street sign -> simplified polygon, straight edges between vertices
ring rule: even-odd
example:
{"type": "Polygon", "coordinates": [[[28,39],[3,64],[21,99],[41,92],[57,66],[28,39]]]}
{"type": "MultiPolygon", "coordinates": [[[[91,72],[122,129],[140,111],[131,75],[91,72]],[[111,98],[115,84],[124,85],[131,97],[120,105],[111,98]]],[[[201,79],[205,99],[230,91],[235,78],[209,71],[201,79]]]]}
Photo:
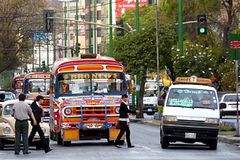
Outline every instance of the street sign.
{"type": "Polygon", "coordinates": [[[240,34],[230,34],[229,37],[229,50],[228,59],[233,60],[240,60],[240,34]]]}

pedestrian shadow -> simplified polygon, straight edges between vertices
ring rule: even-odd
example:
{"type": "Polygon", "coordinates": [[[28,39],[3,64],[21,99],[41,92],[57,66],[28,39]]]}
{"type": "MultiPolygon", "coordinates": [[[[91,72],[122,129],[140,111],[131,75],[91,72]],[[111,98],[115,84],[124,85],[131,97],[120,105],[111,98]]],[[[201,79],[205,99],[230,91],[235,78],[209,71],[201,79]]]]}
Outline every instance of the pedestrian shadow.
{"type": "Polygon", "coordinates": [[[66,147],[87,147],[91,146],[100,147],[107,146],[105,147],[110,146],[114,146],[112,145],[114,144],[103,141],[87,141],[84,140],[80,141],[75,141],[70,144],[66,145],[67,146],[56,144],[57,143],[51,144],[51,146],[66,147]]]}

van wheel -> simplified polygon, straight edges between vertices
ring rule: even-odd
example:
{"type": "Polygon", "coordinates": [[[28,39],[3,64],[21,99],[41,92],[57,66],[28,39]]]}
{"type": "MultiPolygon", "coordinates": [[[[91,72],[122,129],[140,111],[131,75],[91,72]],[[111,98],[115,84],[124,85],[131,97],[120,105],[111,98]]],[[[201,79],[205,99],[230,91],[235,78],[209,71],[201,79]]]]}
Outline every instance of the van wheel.
{"type": "Polygon", "coordinates": [[[3,150],[4,148],[4,143],[2,139],[0,139],[0,150],[3,150]]]}
{"type": "Polygon", "coordinates": [[[212,150],[216,150],[217,149],[217,145],[218,141],[216,140],[211,140],[209,144],[210,149],[212,150]]]}
{"type": "Polygon", "coordinates": [[[163,137],[161,137],[161,147],[164,149],[168,148],[169,144],[169,140],[168,142],[167,138],[163,137]]]}

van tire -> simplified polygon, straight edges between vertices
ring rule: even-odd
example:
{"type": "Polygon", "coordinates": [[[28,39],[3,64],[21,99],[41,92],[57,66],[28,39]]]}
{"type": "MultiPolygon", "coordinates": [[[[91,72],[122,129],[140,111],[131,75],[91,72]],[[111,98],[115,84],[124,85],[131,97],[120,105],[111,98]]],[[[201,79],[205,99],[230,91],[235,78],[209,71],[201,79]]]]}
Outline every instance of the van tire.
{"type": "Polygon", "coordinates": [[[216,140],[211,140],[209,144],[210,150],[216,150],[217,149],[217,145],[218,141],[216,140]]]}
{"type": "Polygon", "coordinates": [[[161,139],[161,143],[160,141],[162,149],[164,149],[168,148],[169,144],[169,141],[167,140],[168,139],[162,136],[161,139]]]}

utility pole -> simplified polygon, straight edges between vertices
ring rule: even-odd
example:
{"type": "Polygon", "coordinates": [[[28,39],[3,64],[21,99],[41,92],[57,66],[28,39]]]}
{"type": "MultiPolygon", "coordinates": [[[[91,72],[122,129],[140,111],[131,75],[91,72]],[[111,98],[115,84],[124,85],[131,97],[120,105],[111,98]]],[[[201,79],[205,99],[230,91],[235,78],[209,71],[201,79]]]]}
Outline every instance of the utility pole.
{"type": "Polygon", "coordinates": [[[140,32],[140,26],[139,13],[139,0],[136,0],[136,31],[139,32],[140,32]]]}
{"type": "Polygon", "coordinates": [[[97,28],[96,29],[97,16],[96,18],[97,7],[96,0],[94,0],[94,24],[95,22],[94,27],[94,54],[97,54],[97,42],[96,38],[97,38],[96,32],[97,28]]]}
{"type": "Polygon", "coordinates": [[[41,57],[40,48],[41,44],[40,43],[40,39],[38,43],[39,55],[39,68],[41,68],[41,57]]]}
{"type": "Polygon", "coordinates": [[[109,0],[109,26],[110,24],[109,29],[109,56],[112,57],[113,51],[113,35],[112,20],[112,0],[109,0]]]}
{"type": "MultiPolygon", "coordinates": [[[[139,99],[140,85],[140,77],[138,76],[136,76],[136,91],[135,89],[136,96],[136,100],[137,104],[136,102],[137,106],[135,107],[139,107],[140,103],[139,105],[139,99]]],[[[139,32],[140,32],[140,27],[139,12],[139,0],[136,0],[136,31],[139,32]]]]}
{"type": "MultiPolygon", "coordinates": [[[[89,45],[88,43],[89,49],[89,53],[92,53],[92,44],[91,46],[92,42],[90,41],[92,41],[91,37],[92,35],[92,31],[91,24],[89,23],[89,28],[88,26],[89,30],[89,35],[88,33],[89,41],[89,45]]],[[[91,21],[91,1],[93,0],[88,0],[88,13],[89,11],[88,16],[89,21],[90,23],[91,21]]]]}
{"type": "Polygon", "coordinates": [[[67,3],[65,0],[64,5],[64,18],[65,16],[64,25],[64,48],[65,46],[64,51],[64,56],[66,59],[67,55],[67,19],[66,21],[67,15],[67,3]]]}
{"type": "Polygon", "coordinates": [[[46,38],[47,42],[47,72],[49,69],[49,33],[47,31],[47,40],[46,38]]]}
{"type": "Polygon", "coordinates": [[[180,54],[183,55],[183,27],[182,20],[183,22],[182,17],[182,0],[178,0],[178,47],[180,51],[180,54]]]}
{"type": "Polygon", "coordinates": [[[76,31],[75,29],[76,33],[76,45],[75,43],[76,48],[75,51],[77,52],[75,52],[78,58],[79,52],[78,46],[77,48],[79,42],[78,41],[78,18],[79,20],[78,11],[78,1],[80,0],[76,0],[76,13],[75,18],[76,22],[75,20],[75,25],[76,31]]]}
{"type": "Polygon", "coordinates": [[[155,21],[156,25],[156,44],[157,60],[157,97],[159,98],[160,91],[159,87],[160,81],[159,83],[160,79],[160,72],[159,67],[160,69],[159,63],[160,59],[159,58],[159,42],[158,29],[158,25],[159,25],[158,21],[159,23],[158,18],[158,1],[156,0],[155,8],[156,16],[156,23],[155,21]]]}

